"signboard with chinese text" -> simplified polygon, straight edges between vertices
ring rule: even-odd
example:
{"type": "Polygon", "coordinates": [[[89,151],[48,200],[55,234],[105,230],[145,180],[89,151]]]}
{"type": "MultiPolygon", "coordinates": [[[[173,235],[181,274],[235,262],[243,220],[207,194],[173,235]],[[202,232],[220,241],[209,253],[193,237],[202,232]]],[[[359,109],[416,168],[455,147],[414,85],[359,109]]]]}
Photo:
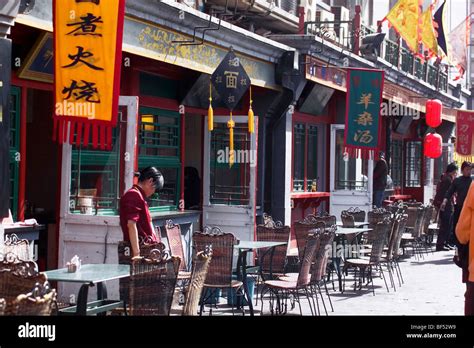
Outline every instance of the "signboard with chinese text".
{"type": "Polygon", "coordinates": [[[216,69],[211,77],[211,81],[217,92],[228,109],[233,110],[239,102],[250,86],[251,82],[249,77],[241,64],[240,60],[233,51],[230,51],[216,69]]]}
{"type": "Polygon", "coordinates": [[[69,142],[72,143],[76,134],[75,140],[78,145],[82,142],[87,147],[91,133],[93,147],[110,148],[112,141],[112,127],[116,126],[120,80],[122,46],[124,11],[124,0],[55,0],[53,6],[53,13],[55,56],[55,92],[54,137],[58,136],[59,143],[66,142],[69,127],[69,142]]]}
{"type": "Polygon", "coordinates": [[[382,99],[384,76],[384,72],[379,70],[348,69],[347,82],[346,107],[345,136],[345,147],[350,157],[373,158],[373,151],[379,148],[380,132],[381,123],[380,120],[380,111],[382,99]]]}
{"type": "Polygon", "coordinates": [[[474,155],[474,145],[473,141],[474,127],[474,111],[470,111],[458,110],[457,114],[456,123],[456,152],[462,157],[469,157],[474,155]]]}

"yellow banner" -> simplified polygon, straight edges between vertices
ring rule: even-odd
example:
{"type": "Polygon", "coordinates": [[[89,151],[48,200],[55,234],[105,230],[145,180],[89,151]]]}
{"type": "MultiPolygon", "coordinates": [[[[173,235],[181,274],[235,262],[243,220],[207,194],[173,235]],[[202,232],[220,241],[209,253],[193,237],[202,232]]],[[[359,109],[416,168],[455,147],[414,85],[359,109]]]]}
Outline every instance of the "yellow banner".
{"type": "Polygon", "coordinates": [[[76,132],[76,142],[79,146],[82,137],[85,145],[89,145],[89,132],[92,133],[92,143],[95,148],[100,142],[101,148],[111,144],[111,130],[116,123],[120,82],[120,72],[122,45],[124,10],[124,0],[54,0],[55,69],[55,127],[61,143],[66,141],[68,124],[70,126],[69,143],[73,142],[73,136],[76,132]]]}
{"type": "Polygon", "coordinates": [[[406,42],[409,47],[413,52],[418,53],[418,47],[420,23],[421,4],[421,0],[399,0],[392,8],[387,15],[386,18],[392,26],[406,42]]]}
{"type": "Polygon", "coordinates": [[[436,37],[434,29],[432,15],[431,6],[429,6],[427,10],[422,14],[422,21],[421,40],[425,47],[429,50],[431,55],[438,56],[438,46],[436,37]]]}

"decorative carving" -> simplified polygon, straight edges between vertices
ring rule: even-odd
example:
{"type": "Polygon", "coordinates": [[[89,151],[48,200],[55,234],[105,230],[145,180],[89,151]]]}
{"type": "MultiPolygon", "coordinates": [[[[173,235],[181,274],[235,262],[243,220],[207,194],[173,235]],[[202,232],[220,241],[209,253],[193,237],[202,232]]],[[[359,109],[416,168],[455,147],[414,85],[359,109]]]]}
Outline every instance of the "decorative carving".
{"type": "Polygon", "coordinates": [[[215,226],[205,226],[204,228],[204,232],[205,234],[214,235],[223,235],[224,233],[219,227],[215,226]]]}

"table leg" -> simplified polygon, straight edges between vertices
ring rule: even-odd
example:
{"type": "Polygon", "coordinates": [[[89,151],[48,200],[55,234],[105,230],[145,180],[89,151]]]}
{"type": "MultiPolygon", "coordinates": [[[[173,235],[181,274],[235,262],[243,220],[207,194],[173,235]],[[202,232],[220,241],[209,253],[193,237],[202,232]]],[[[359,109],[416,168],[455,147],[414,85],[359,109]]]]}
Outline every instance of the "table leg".
{"type": "Polygon", "coordinates": [[[246,271],[247,261],[247,254],[249,250],[240,250],[239,252],[238,267],[237,266],[238,272],[238,276],[239,280],[243,282],[244,291],[246,296],[248,305],[249,307],[250,315],[254,317],[254,313],[252,300],[250,297],[248,286],[247,275],[246,271]]]}
{"type": "MultiPolygon", "coordinates": [[[[105,300],[108,298],[106,285],[105,282],[99,282],[101,283],[97,283],[97,300],[105,300]]],[[[101,312],[103,313],[98,313],[97,316],[105,316],[106,314],[106,312],[101,312]]]]}
{"type": "Polygon", "coordinates": [[[92,284],[83,284],[80,289],[79,291],[78,298],[77,302],[76,315],[87,315],[87,306],[88,294],[89,286],[92,284]]]}

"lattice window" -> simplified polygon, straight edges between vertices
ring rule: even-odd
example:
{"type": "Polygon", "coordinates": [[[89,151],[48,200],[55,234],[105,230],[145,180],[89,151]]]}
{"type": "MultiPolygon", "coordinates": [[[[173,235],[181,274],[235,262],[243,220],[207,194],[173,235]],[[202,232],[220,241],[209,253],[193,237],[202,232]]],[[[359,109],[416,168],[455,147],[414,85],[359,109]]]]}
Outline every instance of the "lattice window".
{"type": "Polygon", "coordinates": [[[10,208],[15,221],[17,218],[18,198],[19,182],[19,170],[20,132],[20,89],[12,86],[11,90],[9,111],[10,113],[10,148],[9,152],[10,160],[10,208]]]}
{"type": "Polygon", "coordinates": [[[402,183],[402,177],[403,155],[403,142],[400,140],[392,140],[390,148],[390,156],[391,154],[390,163],[390,176],[392,179],[394,187],[401,187],[402,183]]]}
{"type": "Polygon", "coordinates": [[[421,187],[422,152],[422,146],[421,141],[406,141],[405,166],[405,187],[421,187]]]}

